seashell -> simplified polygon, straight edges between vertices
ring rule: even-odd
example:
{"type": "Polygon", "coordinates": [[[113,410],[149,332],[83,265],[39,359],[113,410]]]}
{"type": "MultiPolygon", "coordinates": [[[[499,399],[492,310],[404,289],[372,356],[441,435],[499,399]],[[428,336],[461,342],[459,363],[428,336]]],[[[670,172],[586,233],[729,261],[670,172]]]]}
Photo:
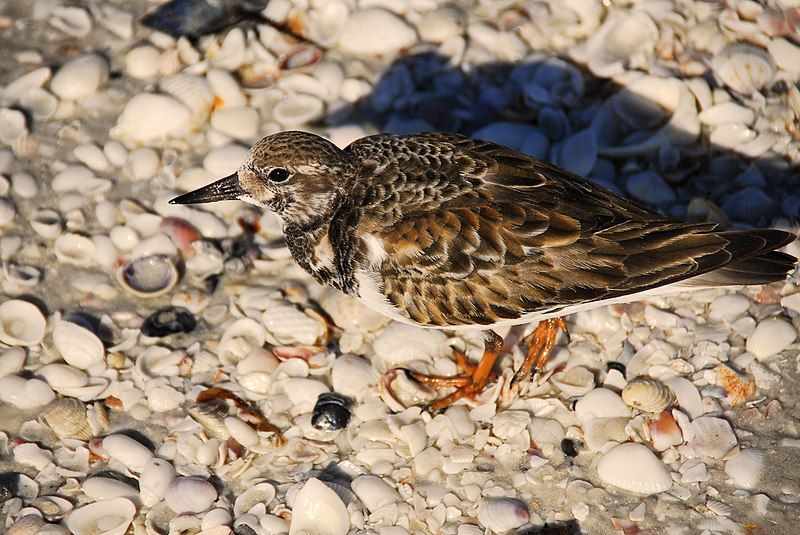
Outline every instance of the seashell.
{"type": "Polygon", "coordinates": [[[751,44],[738,42],[728,44],[711,60],[711,68],[718,79],[727,86],[738,93],[749,96],[765,87],[773,78],[775,73],[775,67],[772,59],[766,51],[751,44]]]}
{"type": "Polygon", "coordinates": [[[142,505],[151,508],[164,499],[168,488],[170,484],[176,477],[176,472],[172,464],[167,461],[153,457],[151,457],[143,465],[139,479],[139,495],[142,505]]]}
{"type": "Polygon", "coordinates": [[[755,329],[747,339],[746,344],[746,350],[755,355],[759,361],[764,360],[783,351],[793,343],[797,337],[797,332],[791,323],[779,318],[767,318],[758,323],[755,329]]]}
{"type": "Polygon", "coordinates": [[[63,6],[61,7],[55,7],[52,12],[52,16],[49,21],[52,26],[73,37],[85,37],[92,31],[92,19],[87,10],[81,7],[69,7],[63,6]]]}
{"type": "Polygon", "coordinates": [[[112,434],[102,439],[102,446],[110,458],[117,460],[126,468],[136,473],[140,473],[149,459],[153,457],[153,453],[146,447],[139,442],[125,435],[117,434],[112,434]]]}
{"type": "Polygon", "coordinates": [[[39,191],[38,186],[32,175],[29,173],[21,172],[23,173],[14,173],[11,177],[12,188],[15,195],[25,199],[30,199],[36,197],[39,191]]]}
{"type": "MultiPolygon", "coordinates": [[[[628,438],[626,427],[630,419],[626,417],[619,417],[615,418],[592,418],[583,424],[584,436],[584,440],[587,446],[593,451],[602,451],[609,442],[615,442],[620,443],[625,442],[628,438]]],[[[537,441],[539,440],[537,435],[537,441]]]]}
{"type": "Polygon", "coordinates": [[[154,177],[157,171],[160,161],[158,154],[153,149],[147,148],[132,149],[128,154],[126,168],[129,172],[129,177],[135,181],[148,181],[154,177]]]}
{"type": "Polygon", "coordinates": [[[54,114],[58,106],[58,99],[46,90],[39,88],[34,88],[22,95],[19,101],[20,106],[29,112],[35,120],[45,120],[51,118],[54,114]]]}
{"type": "Polygon", "coordinates": [[[530,522],[530,515],[528,509],[525,504],[516,499],[510,498],[492,498],[484,500],[478,508],[477,517],[479,523],[485,528],[495,533],[503,533],[519,527],[530,522]]]}
{"type": "MultiPolygon", "coordinates": [[[[301,45],[284,54],[279,62],[279,68],[283,71],[299,71],[312,67],[320,62],[323,57],[323,53],[318,47],[310,45],[301,45]]],[[[288,87],[283,84],[282,79],[280,87],[288,87]]]]}
{"type": "Polygon", "coordinates": [[[317,97],[309,95],[299,94],[290,95],[275,104],[272,110],[272,119],[284,127],[287,128],[304,124],[311,122],[320,117],[324,110],[323,102],[317,97]]]}
{"type": "Polygon", "coordinates": [[[215,96],[211,86],[205,78],[199,76],[180,73],[167,77],[160,81],[159,88],[164,92],[178,99],[190,112],[192,127],[200,126],[208,118],[214,104],[215,96]]]}
{"type": "Polygon", "coordinates": [[[702,416],[693,420],[691,424],[694,435],[694,439],[688,442],[698,456],[706,456],[719,459],[724,456],[737,445],[737,440],[730,425],[727,421],[720,418],[702,416]]]}
{"type": "Polygon", "coordinates": [[[95,260],[96,247],[90,238],[74,233],[66,233],[57,237],[53,246],[55,254],[59,261],[66,264],[70,264],[83,267],[87,267],[93,265],[95,260]]]}
{"type": "Polygon", "coordinates": [[[13,102],[17,101],[25,94],[31,90],[43,87],[46,82],[51,78],[51,71],[49,67],[41,67],[26,73],[10,82],[0,91],[0,95],[4,101],[13,102]]]}
{"type": "Polygon", "coordinates": [[[250,141],[256,138],[259,134],[260,118],[258,113],[255,109],[243,106],[238,107],[227,107],[216,109],[211,115],[211,127],[232,139],[250,141]]]}
{"type": "Polygon", "coordinates": [[[111,165],[108,158],[102,149],[93,143],[87,143],[76,147],[73,151],[73,155],[75,159],[94,171],[101,172],[105,172],[111,170],[111,165]]]}
{"type": "Polygon", "coordinates": [[[244,32],[239,28],[234,28],[226,34],[218,48],[209,50],[205,55],[210,59],[210,63],[213,67],[220,68],[230,71],[236,70],[244,63],[246,55],[246,45],[244,32]]]}
{"type": "Polygon", "coordinates": [[[600,457],[597,467],[598,475],[603,482],[621,489],[640,494],[653,494],[663,492],[669,489],[673,482],[668,468],[644,445],[633,443],[625,443],[614,447],[600,457]]]}
{"type": "Polygon", "coordinates": [[[0,227],[5,226],[12,222],[16,214],[16,210],[13,204],[9,201],[5,199],[0,199],[0,227]]]}
{"type": "Polygon", "coordinates": [[[720,516],[729,516],[733,513],[733,508],[729,505],[723,502],[718,501],[714,500],[710,500],[706,502],[706,507],[717,515],[720,516]]]}
{"type": "Polygon", "coordinates": [[[39,308],[29,302],[17,299],[9,299],[0,305],[0,342],[14,346],[35,346],[41,342],[45,334],[46,320],[39,308]]]}
{"type": "Polygon", "coordinates": [[[205,75],[215,95],[215,108],[246,106],[247,99],[241,90],[237,81],[229,72],[217,69],[212,69],[205,75]]]}
{"type": "Polygon", "coordinates": [[[361,475],[352,480],[351,486],[354,493],[371,514],[383,506],[403,501],[399,493],[382,478],[374,475],[361,475]]]}
{"type": "Polygon", "coordinates": [[[786,39],[781,37],[776,37],[769,42],[768,50],[776,65],[783,70],[793,74],[800,73],[800,47],[799,47],[786,39]]]}
{"type": "Polygon", "coordinates": [[[369,387],[377,384],[377,377],[370,363],[363,358],[352,355],[342,355],[334,360],[331,371],[331,383],[334,391],[346,396],[349,396],[357,399],[368,391],[369,387]]]}
{"type": "Polygon", "coordinates": [[[643,10],[615,11],[608,17],[600,28],[590,37],[586,44],[587,66],[592,73],[601,77],[610,77],[622,73],[631,59],[639,55],[652,52],[654,46],[659,35],[658,29],[650,16],[643,10]]]}
{"type": "Polygon", "coordinates": [[[575,408],[576,416],[580,422],[585,423],[594,418],[611,418],[622,417],[631,418],[630,410],[620,396],[611,390],[604,388],[596,388],[588,393],[575,403],[575,408]]]}
{"type": "Polygon", "coordinates": [[[2,108],[0,111],[0,142],[10,145],[16,141],[25,137],[28,132],[26,125],[26,120],[24,115],[21,111],[7,108],[2,108]]]}
{"type": "Polygon", "coordinates": [[[595,387],[595,379],[593,373],[581,366],[577,366],[567,370],[553,374],[550,378],[550,382],[559,389],[561,393],[568,398],[583,396],[595,387]]]}
{"type": "Polygon", "coordinates": [[[326,326],[321,322],[299,310],[295,306],[288,304],[280,304],[268,308],[262,313],[261,322],[280,344],[299,343],[305,345],[312,345],[326,333],[326,326]]]}
{"type": "Polygon", "coordinates": [[[376,358],[372,360],[373,365],[378,373],[384,373],[390,369],[403,365],[415,360],[431,362],[434,358],[439,356],[448,349],[446,335],[438,330],[424,329],[400,323],[392,323],[373,341],[373,348],[376,358]]]}
{"type": "Polygon", "coordinates": [[[163,337],[179,333],[188,333],[194,330],[197,322],[193,315],[186,308],[169,306],[158,310],[146,318],[145,322],[142,324],[141,331],[143,335],[151,337],[163,337]]]}
{"type": "Polygon", "coordinates": [[[229,408],[223,401],[217,400],[213,400],[208,402],[204,402],[191,407],[188,410],[189,414],[212,436],[222,441],[227,441],[230,437],[230,433],[225,423],[229,408]]]}
{"type": "Polygon", "coordinates": [[[125,290],[135,296],[143,298],[154,297],[167,293],[177,284],[179,275],[176,267],[170,258],[164,255],[154,254],[133,259],[122,266],[116,272],[116,278],[125,290]]]}
{"type": "Polygon", "coordinates": [[[328,387],[320,381],[312,379],[297,377],[291,377],[282,381],[282,383],[285,391],[293,405],[295,410],[299,412],[304,412],[312,409],[320,396],[328,392],[328,387]]]}
{"type": "Polygon", "coordinates": [[[131,98],[126,104],[112,133],[118,138],[136,144],[161,144],[166,138],[181,138],[190,132],[194,125],[194,119],[190,110],[178,100],[170,96],[147,93],[139,93],[131,98]]]}
{"type": "Polygon", "coordinates": [[[66,321],[59,321],[53,331],[53,345],[62,357],[69,365],[79,369],[84,370],[97,363],[103,361],[105,353],[103,345],[99,338],[92,332],[74,323],[66,321]]]}
{"type": "Polygon", "coordinates": [[[765,464],[765,456],[763,451],[755,448],[749,448],[741,450],[727,460],[724,469],[726,474],[733,480],[733,484],[737,487],[745,489],[752,489],[756,487],[761,477],[765,464]]]}
{"type": "Polygon", "coordinates": [[[18,374],[22,369],[25,363],[26,357],[26,352],[23,348],[16,347],[5,349],[0,354],[0,377],[18,374]]]}
{"type": "MultiPolygon", "coordinates": [[[[233,520],[230,512],[222,508],[218,508],[210,511],[203,516],[202,527],[203,530],[207,530],[219,526],[228,526],[233,520]]],[[[288,524],[285,531],[284,532],[288,531],[288,524]]]]}
{"type": "Polygon", "coordinates": [[[417,25],[417,29],[422,40],[430,43],[440,44],[453,37],[463,34],[466,22],[464,12],[454,6],[443,6],[436,9],[431,10],[423,14],[417,25]]]}
{"type": "Polygon", "coordinates": [[[24,288],[32,288],[37,286],[41,279],[42,274],[40,270],[34,267],[15,263],[3,263],[3,274],[7,281],[14,285],[24,288]]]}
{"type": "Polygon", "coordinates": [[[737,405],[750,400],[756,394],[756,382],[753,378],[737,372],[725,364],[719,364],[714,369],[716,376],[716,384],[723,387],[727,396],[728,402],[732,405],[737,405]]]}
{"type": "Polygon", "coordinates": [[[269,505],[275,497],[276,493],[275,487],[271,484],[266,482],[262,482],[249,487],[247,490],[238,495],[235,501],[233,510],[234,514],[237,518],[244,514],[246,514],[259,504],[269,505]]]}
{"type": "Polygon", "coordinates": [[[308,13],[307,20],[308,22],[305,34],[311,41],[321,46],[326,47],[334,45],[339,37],[344,26],[347,21],[349,12],[346,4],[340,0],[335,0],[324,3],[317,6],[308,13]]]}
{"type": "Polygon", "coordinates": [[[142,80],[150,80],[156,77],[158,73],[158,62],[160,54],[158,49],[149,45],[134,47],[125,55],[125,62],[126,72],[134,78],[142,80]]]}
{"type": "Polygon", "coordinates": [[[79,400],[72,398],[60,398],[47,405],[42,411],[42,416],[59,439],[75,439],[85,441],[91,440],[95,434],[92,429],[87,418],[86,406],[79,400]]]}
{"type": "Polygon", "coordinates": [[[734,221],[757,223],[760,218],[767,214],[772,213],[775,207],[773,200],[760,189],[751,186],[742,189],[731,194],[723,203],[721,207],[728,216],[734,221]]]}
{"type": "Polygon", "coordinates": [[[390,56],[402,49],[412,46],[417,39],[415,30],[398,16],[382,9],[368,8],[350,14],[345,23],[339,36],[337,47],[344,55],[353,57],[376,56],[390,56]],[[375,28],[380,28],[380,32],[375,32],[375,28]]]}
{"type": "Polygon", "coordinates": [[[648,427],[650,438],[654,448],[658,451],[664,451],[673,446],[681,445],[684,441],[682,431],[671,412],[665,411],[659,415],[658,419],[650,423],[648,427]]]}
{"type": "Polygon", "coordinates": [[[700,394],[696,386],[686,379],[681,377],[673,377],[665,380],[664,384],[669,387],[675,396],[677,405],[692,419],[696,418],[702,415],[705,411],[700,394]]]}
{"type": "Polygon", "coordinates": [[[96,54],[88,54],[71,60],[66,63],[54,74],[50,84],[51,91],[61,99],[70,100],[76,100],[93,93],[109,78],[109,66],[106,59],[96,54]]]}
{"type": "Polygon", "coordinates": [[[55,460],[50,451],[40,448],[36,443],[21,443],[13,447],[13,456],[15,461],[22,464],[34,467],[36,470],[41,471],[55,460]]]}
{"type": "Polygon", "coordinates": [[[124,482],[114,478],[104,477],[89,477],[82,482],[81,489],[86,495],[98,502],[118,498],[125,498],[134,501],[138,499],[139,494],[136,489],[124,482]]]}
{"type": "Polygon", "coordinates": [[[240,166],[247,156],[247,149],[240,145],[231,144],[220,147],[217,147],[208,152],[203,161],[203,167],[210,177],[220,176],[226,176],[237,171],[240,166]]]}
{"type": "Polygon", "coordinates": [[[731,123],[724,123],[714,128],[709,137],[710,144],[729,149],[736,149],[740,146],[752,141],[756,138],[757,133],[742,123],[729,122],[731,123]]]}
{"type": "Polygon", "coordinates": [[[348,424],[351,417],[350,406],[353,404],[351,400],[337,393],[322,393],[318,398],[314,406],[311,420],[311,424],[315,429],[325,431],[333,431],[345,428],[348,424]]]}
{"type": "Polygon", "coordinates": [[[64,525],[75,535],[125,535],[136,513],[136,507],[131,500],[124,498],[116,498],[110,500],[100,501],[83,506],[73,510],[64,520],[64,525]]]}
{"type": "Polygon", "coordinates": [[[169,485],[166,491],[165,498],[167,505],[175,512],[179,514],[194,514],[204,512],[210,508],[217,499],[217,493],[215,487],[205,480],[197,477],[176,477],[169,485]]]}
{"type": "Polygon", "coordinates": [[[320,305],[338,327],[345,329],[352,329],[364,332],[372,332],[378,330],[390,321],[387,317],[367,307],[355,299],[335,290],[328,289],[317,299],[320,305]]]}
{"type": "Polygon", "coordinates": [[[40,511],[45,519],[51,521],[60,519],[73,509],[72,503],[68,500],[59,496],[40,496],[31,502],[31,507],[33,507],[40,511]]]}
{"type": "Polygon", "coordinates": [[[255,429],[244,421],[236,417],[229,416],[225,418],[224,423],[232,439],[236,440],[238,443],[247,448],[253,447],[259,443],[259,438],[255,429]]]}
{"type": "Polygon", "coordinates": [[[626,188],[629,194],[634,198],[642,202],[653,205],[664,205],[669,204],[675,201],[676,197],[675,193],[669,185],[659,174],[652,171],[643,171],[629,176],[626,183],[626,188]]]}
{"type": "Polygon", "coordinates": [[[233,322],[225,329],[217,349],[220,361],[224,364],[234,364],[243,359],[255,349],[262,347],[266,341],[266,332],[263,326],[251,318],[242,318],[233,322]]]}
{"type": "Polygon", "coordinates": [[[114,226],[109,233],[109,237],[117,250],[125,252],[132,250],[139,242],[139,237],[136,231],[126,226],[114,226]]]}
{"type": "Polygon", "coordinates": [[[714,126],[731,122],[747,124],[751,123],[755,117],[755,112],[751,109],[729,101],[717,104],[702,111],[698,117],[703,124],[714,126]]]}
{"type": "Polygon", "coordinates": [[[623,401],[629,406],[647,412],[659,414],[675,402],[676,398],[674,394],[669,387],[658,381],[647,378],[636,378],[628,383],[622,391],[621,394],[623,401]]]}
{"type": "Polygon", "coordinates": [[[350,516],[341,498],[331,489],[318,479],[312,477],[303,486],[294,498],[289,529],[289,535],[300,535],[304,533],[314,533],[320,535],[346,535],[351,527],[350,516]]]}

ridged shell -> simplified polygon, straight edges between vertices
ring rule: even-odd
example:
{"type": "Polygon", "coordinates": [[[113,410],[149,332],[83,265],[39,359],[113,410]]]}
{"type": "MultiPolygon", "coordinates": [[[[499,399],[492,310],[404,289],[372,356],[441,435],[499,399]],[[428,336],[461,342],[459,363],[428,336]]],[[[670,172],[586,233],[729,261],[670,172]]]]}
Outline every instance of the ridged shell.
{"type": "Polygon", "coordinates": [[[303,486],[294,498],[292,506],[292,515],[289,530],[289,535],[300,535],[312,533],[319,535],[346,535],[350,528],[350,516],[342,500],[337,493],[318,479],[312,477],[303,486]]]}
{"type": "Polygon", "coordinates": [[[763,451],[755,448],[747,448],[729,458],[725,465],[725,473],[732,479],[735,486],[745,489],[752,489],[756,487],[761,477],[765,463],[765,456],[763,451]]]}
{"type": "Polygon", "coordinates": [[[46,320],[39,308],[27,301],[16,299],[9,299],[0,305],[0,342],[14,346],[33,346],[39,344],[45,336],[46,320]]]}
{"type": "Polygon", "coordinates": [[[641,444],[631,443],[626,443],[617,446],[605,453],[600,459],[597,466],[598,475],[602,481],[615,487],[632,492],[642,494],[651,494],[663,492],[669,489],[673,482],[669,470],[648,448],[641,444]]]}
{"type": "Polygon", "coordinates": [[[621,393],[623,401],[629,406],[644,411],[658,414],[673,404],[676,399],[675,395],[668,386],[656,380],[645,378],[638,378],[629,382],[621,393]]]}
{"type": "Polygon", "coordinates": [[[723,502],[718,501],[714,500],[709,500],[706,504],[707,508],[714,513],[719,516],[730,516],[733,511],[733,507],[723,502]]]}
{"type": "Polygon", "coordinates": [[[163,79],[159,84],[160,89],[164,92],[176,98],[188,108],[191,114],[192,122],[194,126],[200,125],[207,119],[214,104],[215,97],[211,86],[206,79],[199,76],[180,73],[163,79]]]}
{"type": "Polygon", "coordinates": [[[208,510],[217,498],[217,492],[213,485],[206,480],[196,477],[178,477],[171,482],[166,491],[165,499],[168,506],[175,512],[179,514],[190,513],[200,513],[208,510]]]}
{"type": "Polygon", "coordinates": [[[480,524],[491,531],[497,533],[501,533],[506,532],[526,524],[530,521],[530,515],[527,507],[521,501],[511,498],[493,498],[485,501],[481,504],[478,510],[477,517],[480,524]]]}
{"type": "Polygon", "coordinates": [[[124,497],[110,500],[96,502],[73,510],[67,517],[64,522],[72,534],[77,535],[124,535],[132,521],[136,511],[134,503],[124,497]]]}
{"type": "Polygon", "coordinates": [[[760,360],[766,359],[782,351],[795,341],[797,337],[797,332],[791,323],[779,318],[769,318],[762,321],[758,324],[753,332],[748,338],[746,344],[746,349],[760,360]]]}
{"type": "Polygon", "coordinates": [[[313,345],[325,332],[326,328],[324,324],[299,310],[294,305],[286,304],[279,304],[269,308],[263,312],[261,320],[265,327],[276,339],[280,344],[297,343],[308,345],[313,345]]]}
{"type": "Polygon", "coordinates": [[[93,438],[94,434],[87,418],[87,414],[86,407],[83,402],[73,398],[59,398],[48,405],[42,410],[42,415],[47,424],[60,439],[70,438],[84,441],[88,441],[93,438]]]}

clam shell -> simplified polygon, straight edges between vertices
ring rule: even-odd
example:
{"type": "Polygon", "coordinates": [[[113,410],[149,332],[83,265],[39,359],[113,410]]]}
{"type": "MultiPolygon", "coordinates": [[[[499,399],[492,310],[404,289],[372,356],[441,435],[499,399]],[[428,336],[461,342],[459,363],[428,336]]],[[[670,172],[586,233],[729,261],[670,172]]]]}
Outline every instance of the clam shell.
{"type": "Polygon", "coordinates": [[[511,498],[492,498],[482,502],[478,509],[477,518],[480,524],[491,531],[497,533],[503,533],[519,527],[530,522],[530,515],[527,506],[518,500],[511,498]]]}
{"type": "Polygon", "coordinates": [[[102,446],[110,458],[118,461],[131,471],[139,474],[149,459],[153,457],[153,453],[146,447],[139,442],[125,435],[117,434],[113,434],[105,437],[102,441],[102,446]]]}
{"type": "Polygon", "coordinates": [[[630,418],[631,414],[630,410],[620,396],[611,390],[604,388],[596,388],[588,393],[575,403],[575,410],[578,420],[584,423],[594,418],[606,418],[625,417],[630,418]]]}
{"type": "Polygon", "coordinates": [[[346,535],[350,528],[350,516],[341,498],[331,489],[318,479],[312,477],[302,487],[293,500],[291,522],[289,528],[289,535],[301,535],[305,533],[313,533],[319,535],[346,535]]]}
{"type": "Polygon", "coordinates": [[[135,296],[144,298],[155,297],[168,292],[177,284],[179,277],[178,271],[172,260],[164,255],[154,254],[133,259],[122,266],[116,271],[116,278],[125,290],[135,296]]]}
{"type": "Polygon", "coordinates": [[[735,486],[745,489],[752,489],[756,487],[761,477],[765,464],[765,456],[763,451],[755,448],[749,448],[742,450],[733,456],[726,462],[724,470],[727,475],[732,479],[735,486]]]}
{"type": "Polygon", "coordinates": [[[124,482],[114,478],[104,477],[89,477],[82,482],[81,489],[86,495],[98,502],[118,498],[126,498],[133,501],[137,500],[139,494],[136,489],[124,482]]]}
{"type": "Polygon", "coordinates": [[[702,416],[693,420],[691,424],[695,437],[689,444],[697,455],[711,457],[719,459],[723,457],[737,445],[737,440],[730,425],[727,421],[720,418],[702,416]]]}
{"type": "Polygon", "coordinates": [[[139,494],[142,504],[146,507],[153,507],[165,497],[168,488],[170,484],[176,477],[176,472],[173,466],[170,462],[153,457],[144,462],[139,479],[139,494]]]}
{"type": "Polygon", "coordinates": [[[75,58],[64,64],[54,75],[50,83],[50,90],[61,99],[74,100],[94,93],[109,77],[109,66],[106,59],[96,54],[90,54],[75,58]]]}
{"type": "Polygon", "coordinates": [[[179,514],[191,514],[202,513],[210,508],[217,498],[217,493],[215,487],[205,480],[197,477],[177,477],[168,485],[165,496],[166,503],[173,511],[179,514]]]}
{"type": "Polygon", "coordinates": [[[21,409],[28,409],[48,404],[56,397],[53,391],[45,382],[37,379],[27,379],[17,376],[10,375],[0,378],[0,400],[13,405],[21,409]]]}
{"type": "Polygon", "coordinates": [[[658,381],[647,378],[636,378],[628,383],[623,389],[621,393],[623,401],[629,406],[647,412],[656,413],[660,413],[673,404],[676,399],[675,395],[668,386],[658,381]]]}
{"type": "Polygon", "coordinates": [[[374,512],[381,507],[393,503],[401,502],[402,498],[398,492],[382,478],[374,475],[362,475],[357,477],[352,481],[351,486],[353,491],[370,513],[374,512]]]}
{"type": "Polygon", "coordinates": [[[74,323],[66,321],[59,321],[53,331],[53,345],[62,357],[70,366],[84,370],[104,360],[105,352],[102,342],[94,333],[74,323]]]}
{"type": "Polygon", "coordinates": [[[621,489],[640,494],[653,494],[663,492],[669,489],[673,482],[668,468],[643,444],[625,443],[617,446],[605,453],[600,459],[597,466],[598,475],[603,482],[621,489]]]}
{"type": "Polygon", "coordinates": [[[66,518],[64,523],[73,535],[124,535],[136,514],[136,508],[133,502],[125,498],[117,498],[110,500],[96,502],[73,510],[66,518]]]}
{"type": "Polygon", "coordinates": [[[797,332],[792,324],[780,318],[768,318],[761,321],[746,341],[746,350],[755,355],[758,360],[763,360],[783,351],[797,339],[797,332]]]}
{"type": "Polygon", "coordinates": [[[772,80],[775,73],[775,68],[773,60],[767,52],[760,48],[747,43],[732,43],[727,46],[714,57],[711,63],[712,70],[719,80],[735,91],[748,96],[764,87],[772,80]]]}
{"type": "Polygon", "coordinates": [[[169,138],[180,138],[189,133],[193,128],[195,119],[189,109],[177,99],[167,95],[160,95],[149,93],[141,93],[136,95],[127,102],[112,133],[118,138],[134,144],[151,144],[160,143],[169,138]]]}
{"type": "Polygon", "coordinates": [[[86,407],[83,402],[73,398],[58,398],[42,409],[42,416],[58,438],[63,439],[68,438],[89,441],[95,436],[87,418],[87,412],[86,407]]]}
{"type": "Polygon", "coordinates": [[[252,509],[260,504],[269,505],[275,497],[276,493],[275,487],[271,484],[266,482],[262,482],[251,486],[237,497],[234,504],[234,515],[238,517],[251,511],[252,509]]]}
{"type": "Polygon", "coordinates": [[[36,470],[41,471],[54,461],[53,454],[48,450],[43,449],[34,443],[28,442],[19,444],[13,447],[13,456],[15,461],[22,464],[34,467],[36,470]]]}
{"type": "Polygon", "coordinates": [[[39,344],[45,336],[46,320],[39,308],[29,302],[17,299],[9,299],[0,305],[0,342],[14,346],[33,346],[39,344]]]}

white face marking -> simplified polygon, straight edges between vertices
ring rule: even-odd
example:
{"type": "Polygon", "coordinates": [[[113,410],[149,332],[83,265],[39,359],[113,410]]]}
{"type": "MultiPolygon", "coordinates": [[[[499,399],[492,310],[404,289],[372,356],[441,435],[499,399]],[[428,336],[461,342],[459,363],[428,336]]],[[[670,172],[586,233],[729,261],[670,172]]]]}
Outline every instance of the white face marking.
{"type": "Polygon", "coordinates": [[[365,234],[363,240],[367,248],[367,256],[371,266],[377,267],[381,265],[384,260],[389,256],[383,246],[382,240],[373,234],[365,234]]]}

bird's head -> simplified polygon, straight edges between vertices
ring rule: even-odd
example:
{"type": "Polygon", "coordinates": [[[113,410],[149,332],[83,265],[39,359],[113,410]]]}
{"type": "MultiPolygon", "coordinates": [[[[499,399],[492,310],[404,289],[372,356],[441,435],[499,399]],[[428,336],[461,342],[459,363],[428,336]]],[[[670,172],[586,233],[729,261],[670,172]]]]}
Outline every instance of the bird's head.
{"type": "Polygon", "coordinates": [[[350,163],[347,154],[328,140],[313,134],[297,131],[287,131],[264,137],[251,148],[239,169],[231,175],[198,189],[172,199],[171,204],[194,204],[236,199],[272,209],[287,223],[303,224],[317,217],[324,217],[331,208],[335,199],[339,182],[349,170],[350,163]]]}

